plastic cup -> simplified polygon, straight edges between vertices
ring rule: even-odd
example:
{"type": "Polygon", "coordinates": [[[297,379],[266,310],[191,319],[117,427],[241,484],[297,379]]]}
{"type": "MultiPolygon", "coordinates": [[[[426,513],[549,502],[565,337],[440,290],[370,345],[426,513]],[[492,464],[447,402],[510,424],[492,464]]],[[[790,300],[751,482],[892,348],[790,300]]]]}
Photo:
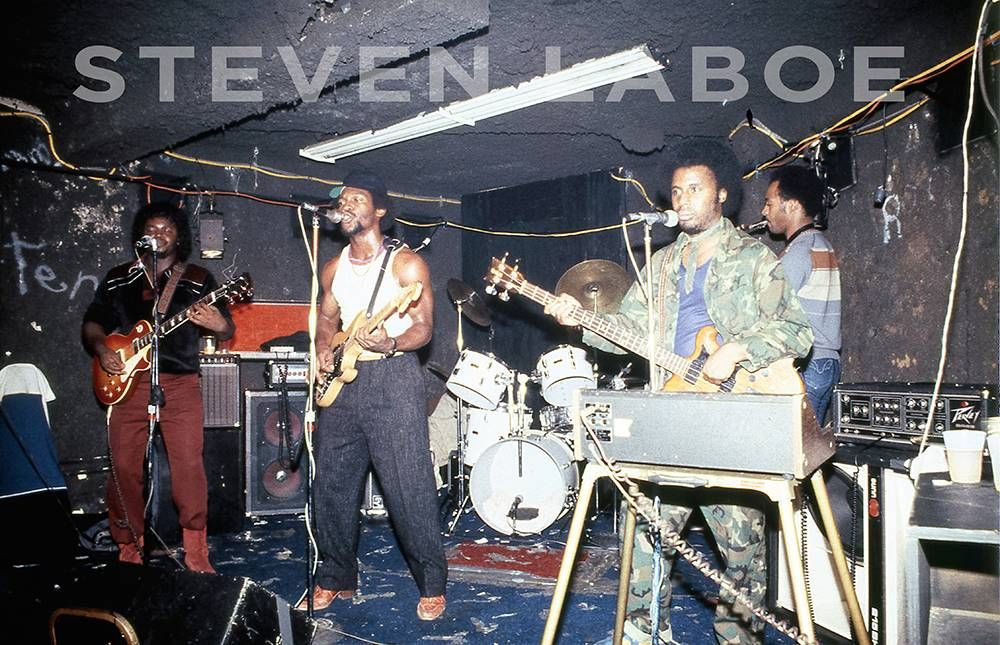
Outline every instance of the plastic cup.
{"type": "Polygon", "coordinates": [[[994,430],[993,425],[986,425],[989,430],[986,435],[986,447],[990,449],[990,463],[993,467],[993,487],[1000,491],[1000,417],[990,417],[989,421],[996,421],[996,429],[994,430]]]}
{"type": "Polygon", "coordinates": [[[953,430],[943,432],[950,479],[956,483],[979,483],[981,479],[983,448],[985,441],[986,433],[982,431],[966,430],[953,430]]]}

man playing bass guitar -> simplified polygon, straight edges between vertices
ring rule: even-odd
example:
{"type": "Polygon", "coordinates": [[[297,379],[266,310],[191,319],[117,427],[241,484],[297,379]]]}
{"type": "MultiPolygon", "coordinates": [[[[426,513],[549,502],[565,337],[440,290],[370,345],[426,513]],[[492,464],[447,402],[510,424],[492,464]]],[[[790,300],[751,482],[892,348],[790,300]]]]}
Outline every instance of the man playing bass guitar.
{"type": "Polygon", "coordinates": [[[444,612],[447,566],[441,540],[432,457],[430,453],[423,374],[415,351],[425,345],[432,336],[433,297],[427,263],[408,248],[391,248],[382,231],[388,221],[389,198],[383,180],[369,171],[354,171],[345,178],[343,188],[330,193],[338,198],[340,231],[349,241],[340,254],[325,264],[320,277],[322,292],[316,339],[319,384],[329,383],[328,375],[341,369],[331,347],[342,326],[362,349],[351,377],[329,407],[321,409],[315,439],[316,468],[315,487],[317,538],[320,561],[312,596],[314,609],[326,609],[334,600],[349,598],[358,586],[358,548],[361,492],[369,465],[373,466],[382,489],[390,519],[419,591],[416,613],[421,620],[434,620],[444,612]],[[393,304],[408,289],[415,299],[402,313],[393,304]],[[382,325],[352,324],[355,320],[380,317],[379,309],[388,315],[382,325]]]}
{"type": "MultiPolygon", "coordinates": [[[[752,372],[785,357],[806,356],[814,339],[807,318],[785,278],[780,262],[767,247],[735,229],[729,218],[738,212],[741,187],[737,163],[731,151],[724,144],[683,144],[674,151],[673,170],[666,175],[681,231],[674,243],[652,255],[652,296],[657,317],[658,343],[685,357],[694,353],[701,329],[714,326],[721,346],[706,358],[699,377],[718,384],[728,380],[738,365],[752,372]]],[[[679,494],[676,488],[663,488],[658,493],[663,500],[660,516],[678,533],[685,527],[695,506],[699,506],[720,550],[727,576],[759,606],[766,590],[763,511],[739,499],[736,492],[679,494]]],[[[636,531],[625,631],[628,642],[650,643],[654,627],[650,622],[652,546],[643,522],[636,531]]],[[[762,624],[748,622],[750,615],[744,606],[733,606],[733,596],[724,592],[716,612],[715,631],[719,643],[760,643],[762,624]]],[[[631,285],[617,314],[608,318],[614,325],[645,334],[648,308],[638,284],[631,285]]],[[[660,591],[659,632],[662,642],[671,642],[669,616],[671,559],[665,557],[660,591]]],[[[574,326],[578,301],[563,293],[544,308],[562,324],[574,326]]],[[[602,350],[621,351],[588,330],[582,340],[602,350]]],[[[697,441],[697,428],[692,428],[692,441],[697,441]]]]}

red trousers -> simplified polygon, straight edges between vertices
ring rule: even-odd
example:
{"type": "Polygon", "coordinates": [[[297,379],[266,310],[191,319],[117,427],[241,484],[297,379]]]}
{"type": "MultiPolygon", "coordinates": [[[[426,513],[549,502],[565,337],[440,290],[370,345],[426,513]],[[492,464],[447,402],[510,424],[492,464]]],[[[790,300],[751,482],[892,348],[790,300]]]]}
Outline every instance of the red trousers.
{"type": "MultiPolygon", "coordinates": [[[[199,530],[206,528],[207,512],[207,483],[203,459],[203,408],[199,376],[195,374],[161,374],[160,379],[166,401],[160,412],[160,428],[170,468],[173,501],[177,507],[180,525],[186,529],[199,530]]],[[[120,544],[129,543],[144,534],[143,468],[148,434],[147,408],[149,397],[150,374],[147,370],[137,377],[133,392],[125,401],[113,407],[108,429],[108,438],[113,471],[107,482],[107,497],[110,529],[113,539],[120,544]]]]}

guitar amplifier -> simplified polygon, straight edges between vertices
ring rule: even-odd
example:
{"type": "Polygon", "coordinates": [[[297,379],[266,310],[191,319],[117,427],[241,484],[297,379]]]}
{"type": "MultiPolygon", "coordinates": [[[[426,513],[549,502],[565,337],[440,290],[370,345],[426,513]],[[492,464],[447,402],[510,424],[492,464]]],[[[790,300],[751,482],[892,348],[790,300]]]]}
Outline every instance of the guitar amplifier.
{"type": "Polygon", "coordinates": [[[265,380],[269,389],[280,389],[283,383],[288,387],[301,388],[308,386],[309,370],[309,363],[300,361],[269,360],[265,373],[265,380]]]}
{"type": "Polygon", "coordinates": [[[216,354],[201,354],[200,359],[201,385],[204,413],[204,424],[205,428],[240,427],[240,388],[239,357],[232,354],[216,354]]]}
{"type": "Polygon", "coordinates": [[[803,394],[791,395],[626,391],[580,389],[574,395],[573,421],[575,441],[579,458],[584,447],[594,451],[587,427],[596,435],[605,455],[621,462],[789,475],[802,480],[835,454],[833,431],[820,428],[803,394]]]}
{"type": "Polygon", "coordinates": [[[982,429],[986,417],[997,414],[997,387],[993,385],[971,384],[942,384],[933,415],[929,411],[934,383],[887,383],[869,382],[840,384],[835,388],[836,435],[838,440],[848,443],[869,443],[874,440],[901,446],[913,446],[918,443],[930,419],[932,423],[929,440],[942,441],[944,431],[956,429],[982,429]]]}

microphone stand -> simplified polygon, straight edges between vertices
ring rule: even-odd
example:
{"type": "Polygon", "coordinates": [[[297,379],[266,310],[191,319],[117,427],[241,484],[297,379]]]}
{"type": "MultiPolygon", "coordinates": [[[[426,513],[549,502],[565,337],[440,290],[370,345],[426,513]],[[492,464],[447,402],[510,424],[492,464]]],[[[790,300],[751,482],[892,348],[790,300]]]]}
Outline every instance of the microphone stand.
{"type": "MultiPolygon", "coordinates": [[[[143,515],[145,533],[156,534],[152,525],[154,512],[152,502],[156,489],[156,482],[153,476],[155,469],[154,442],[156,428],[160,418],[160,408],[165,404],[165,397],[160,382],[160,339],[161,335],[160,292],[158,282],[158,253],[155,245],[150,248],[151,267],[148,272],[153,294],[153,330],[150,355],[150,386],[147,410],[148,428],[145,455],[144,481],[145,501],[143,515]]],[[[150,540],[143,540],[143,561],[148,562],[151,551],[150,540]]]]}
{"type": "Polygon", "coordinates": [[[662,388],[661,377],[656,364],[655,358],[657,322],[654,317],[653,271],[651,261],[651,237],[652,221],[646,220],[643,227],[644,231],[644,240],[645,266],[647,293],[647,349],[649,364],[649,390],[655,392],[662,388]]]}
{"type": "Polygon", "coordinates": [[[314,493],[312,484],[313,474],[313,457],[312,434],[315,427],[316,414],[314,397],[315,379],[318,369],[315,341],[317,329],[319,283],[318,278],[318,250],[320,226],[320,214],[318,210],[312,210],[312,235],[310,251],[310,259],[312,270],[309,318],[310,354],[307,395],[305,404],[302,440],[307,447],[305,474],[305,498],[306,510],[304,517],[306,540],[306,585],[307,617],[311,620],[314,614],[313,592],[314,584],[314,567],[319,558],[313,547],[311,524],[311,514],[314,508],[314,493]]]}

